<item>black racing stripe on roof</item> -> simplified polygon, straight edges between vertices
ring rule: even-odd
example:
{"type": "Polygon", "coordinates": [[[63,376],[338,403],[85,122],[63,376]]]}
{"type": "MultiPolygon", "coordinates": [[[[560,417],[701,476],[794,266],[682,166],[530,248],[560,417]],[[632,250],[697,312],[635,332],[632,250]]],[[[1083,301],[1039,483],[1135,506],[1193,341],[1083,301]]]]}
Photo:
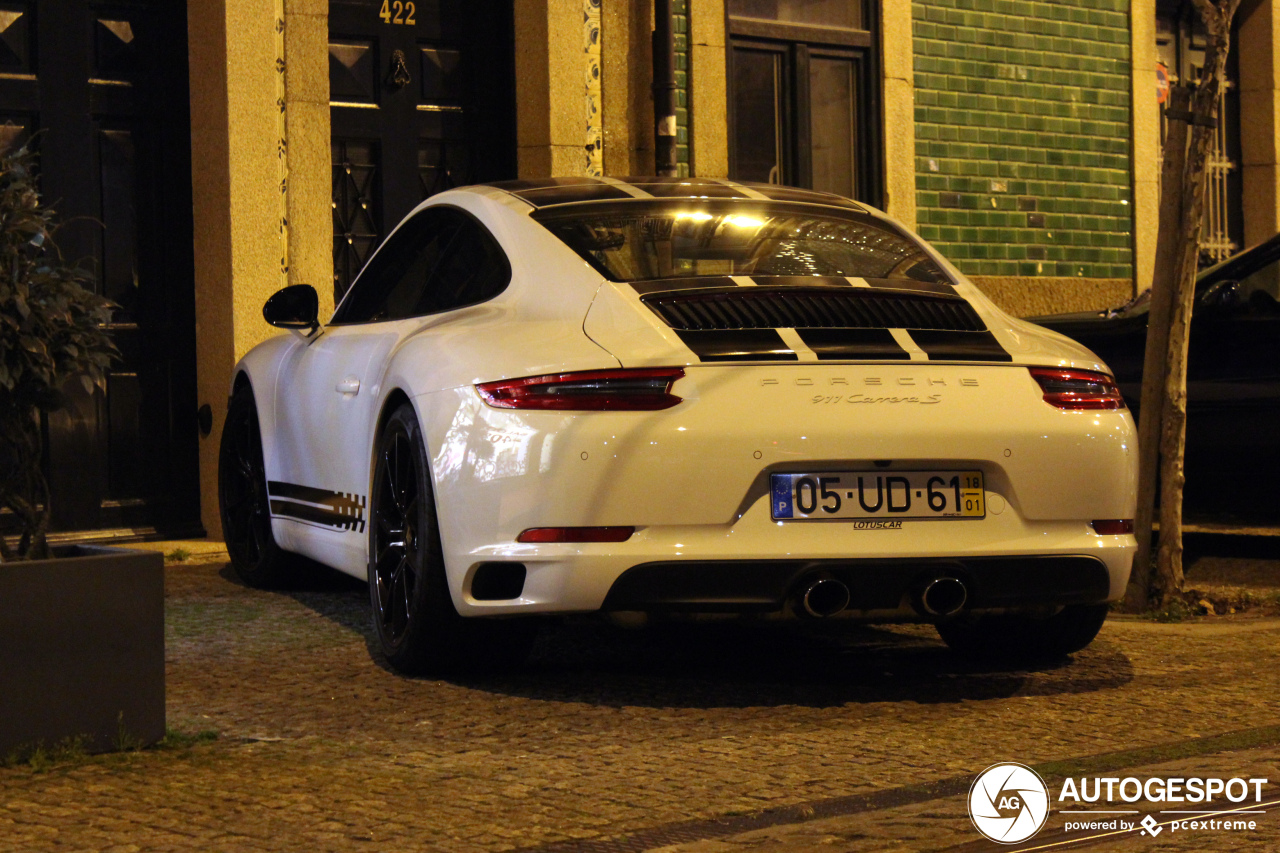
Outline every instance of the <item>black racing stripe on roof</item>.
{"type": "Polygon", "coordinates": [[[561,177],[530,179],[519,179],[491,182],[485,185],[515,193],[524,190],[541,189],[566,186],[597,185],[605,185],[599,179],[588,177],[572,176],[570,177],[561,177]]]}
{"type": "Polygon", "coordinates": [[[749,275],[750,279],[760,286],[800,287],[829,286],[848,288],[853,286],[846,277],[814,275],[810,276],[798,275],[749,275]]]}
{"type": "Polygon", "coordinates": [[[721,182],[705,178],[695,177],[641,176],[626,176],[612,179],[634,185],[658,185],[696,187],[707,185],[724,186],[721,182]]]}
{"type": "Polygon", "coordinates": [[[947,295],[959,295],[951,283],[925,281],[909,278],[898,278],[886,279],[866,278],[866,282],[871,288],[933,293],[947,295]]]}
{"type": "Polygon", "coordinates": [[[796,353],[784,342],[775,329],[749,329],[745,330],[676,330],[676,335],[703,361],[798,361],[796,353]]]}
{"type": "Polygon", "coordinates": [[[554,205],[596,201],[614,201],[630,199],[631,195],[616,186],[594,178],[578,177],[519,180],[496,182],[489,186],[508,192],[536,207],[545,207],[554,205]]]}
{"type": "Polygon", "coordinates": [[[990,361],[1011,362],[1013,358],[999,343],[990,331],[976,331],[912,330],[908,333],[917,346],[926,353],[931,361],[990,361]]]}
{"type": "Polygon", "coordinates": [[[537,207],[541,207],[582,202],[629,200],[634,197],[616,186],[601,183],[593,185],[578,185],[558,187],[534,188],[513,193],[518,197],[537,207]]]}
{"type": "Polygon", "coordinates": [[[859,360],[864,359],[887,360],[908,360],[910,356],[896,341],[888,329],[843,328],[825,329],[796,329],[798,335],[820,360],[859,360]]]}
{"type": "MultiPolygon", "coordinates": [[[[629,282],[630,286],[641,295],[671,291],[696,290],[740,286],[728,276],[706,276],[704,277],[676,278],[629,282]]],[[[833,276],[783,276],[751,275],[751,280],[760,286],[789,286],[804,287],[827,286],[847,288],[854,285],[845,277],[833,276]]],[[[929,293],[952,296],[959,295],[951,284],[936,282],[928,282],[905,279],[864,279],[871,288],[878,290],[894,290],[929,293]]]]}
{"type": "Polygon", "coordinates": [[[739,286],[733,279],[727,276],[706,276],[693,278],[675,278],[629,282],[630,286],[641,296],[672,291],[686,291],[712,289],[733,288],[739,286]]]}
{"type": "Polygon", "coordinates": [[[653,184],[637,183],[632,185],[657,198],[678,198],[699,199],[704,198],[727,199],[747,199],[757,201],[738,189],[721,184],[701,183],[695,185],[675,184],[653,184]]]}
{"type": "Polygon", "coordinates": [[[499,181],[485,184],[505,191],[541,206],[583,201],[628,199],[633,197],[616,186],[617,182],[625,183],[658,198],[726,198],[760,200],[747,192],[762,195],[769,200],[813,204],[838,207],[865,212],[865,206],[855,201],[834,194],[776,185],[742,181],[724,182],[710,179],[643,176],[610,178],[608,183],[595,178],[583,177],[568,177],[499,181]],[[558,196],[556,191],[575,187],[578,194],[558,196]],[[597,196],[591,193],[590,187],[596,188],[597,196]]]}
{"type": "Polygon", "coordinates": [[[833,206],[844,207],[861,211],[865,210],[864,206],[854,201],[837,195],[775,185],[763,184],[744,184],[748,187],[772,200],[817,203],[833,206]]]}

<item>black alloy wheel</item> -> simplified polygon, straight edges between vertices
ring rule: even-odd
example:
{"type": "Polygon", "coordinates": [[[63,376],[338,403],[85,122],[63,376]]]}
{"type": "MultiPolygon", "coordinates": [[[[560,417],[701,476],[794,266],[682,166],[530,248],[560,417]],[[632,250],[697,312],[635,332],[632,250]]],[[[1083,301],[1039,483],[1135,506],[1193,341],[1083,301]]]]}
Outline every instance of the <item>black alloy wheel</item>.
{"type": "Polygon", "coordinates": [[[376,446],[370,507],[369,586],[374,627],[382,652],[393,669],[406,674],[462,672],[513,664],[524,659],[534,636],[534,624],[526,619],[463,619],[454,607],[448,585],[425,444],[416,415],[410,404],[401,405],[388,416],[376,446]]]}
{"type": "Polygon", "coordinates": [[[242,385],[231,398],[220,441],[218,490],[220,514],[224,537],[232,566],[244,582],[254,587],[271,588],[284,585],[292,578],[285,554],[276,545],[272,532],[261,436],[253,392],[250,386],[242,385]]]}
{"type": "Polygon", "coordinates": [[[402,410],[397,410],[388,423],[378,449],[374,479],[374,495],[371,509],[370,576],[371,595],[377,632],[388,658],[395,660],[408,641],[418,607],[419,588],[424,570],[422,494],[423,481],[410,427],[416,427],[416,422],[408,422],[402,410]]]}
{"type": "Polygon", "coordinates": [[[448,668],[459,647],[461,618],[450,601],[425,448],[417,418],[412,407],[404,403],[389,415],[376,447],[370,509],[369,584],[374,626],[382,651],[393,668],[408,675],[448,668]]]}

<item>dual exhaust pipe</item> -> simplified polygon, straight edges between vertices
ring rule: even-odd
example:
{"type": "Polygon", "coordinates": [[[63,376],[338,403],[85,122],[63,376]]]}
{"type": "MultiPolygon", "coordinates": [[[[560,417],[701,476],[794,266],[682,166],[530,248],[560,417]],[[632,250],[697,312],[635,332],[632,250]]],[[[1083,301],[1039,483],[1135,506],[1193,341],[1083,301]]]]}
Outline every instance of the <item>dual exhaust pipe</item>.
{"type": "MultiPolygon", "coordinates": [[[[948,618],[960,612],[968,602],[968,590],[964,582],[955,576],[945,575],[932,578],[919,585],[913,595],[913,605],[921,614],[936,618],[948,618]]],[[[797,599],[800,609],[805,615],[815,618],[827,618],[845,610],[851,602],[850,588],[841,580],[831,577],[820,577],[810,581],[802,587],[797,599]]]]}

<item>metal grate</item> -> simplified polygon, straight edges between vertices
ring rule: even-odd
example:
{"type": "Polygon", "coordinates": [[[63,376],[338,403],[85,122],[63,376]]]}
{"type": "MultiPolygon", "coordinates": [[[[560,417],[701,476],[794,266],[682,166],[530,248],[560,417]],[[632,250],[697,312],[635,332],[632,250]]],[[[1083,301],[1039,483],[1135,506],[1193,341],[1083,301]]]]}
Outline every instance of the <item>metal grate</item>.
{"type": "Polygon", "coordinates": [[[642,300],[672,328],[682,330],[721,330],[795,328],[899,328],[913,330],[981,331],[987,328],[969,303],[960,298],[926,294],[887,293],[866,288],[780,288],[750,287],[726,291],[652,294],[642,300]]]}

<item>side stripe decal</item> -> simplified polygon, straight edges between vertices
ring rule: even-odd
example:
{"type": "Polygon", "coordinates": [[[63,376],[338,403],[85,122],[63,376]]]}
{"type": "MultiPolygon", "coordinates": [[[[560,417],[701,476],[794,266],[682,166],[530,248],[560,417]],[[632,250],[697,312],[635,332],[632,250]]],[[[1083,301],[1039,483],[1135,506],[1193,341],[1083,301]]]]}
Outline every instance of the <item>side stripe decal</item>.
{"type": "Polygon", "coordinates": [[[344,493],[277,481],[268,481],[270,508],[273,515],[356,532],[363,532],[365,528],[364,512],[366,504],[365,496],[349,493],[344,493]]]}

